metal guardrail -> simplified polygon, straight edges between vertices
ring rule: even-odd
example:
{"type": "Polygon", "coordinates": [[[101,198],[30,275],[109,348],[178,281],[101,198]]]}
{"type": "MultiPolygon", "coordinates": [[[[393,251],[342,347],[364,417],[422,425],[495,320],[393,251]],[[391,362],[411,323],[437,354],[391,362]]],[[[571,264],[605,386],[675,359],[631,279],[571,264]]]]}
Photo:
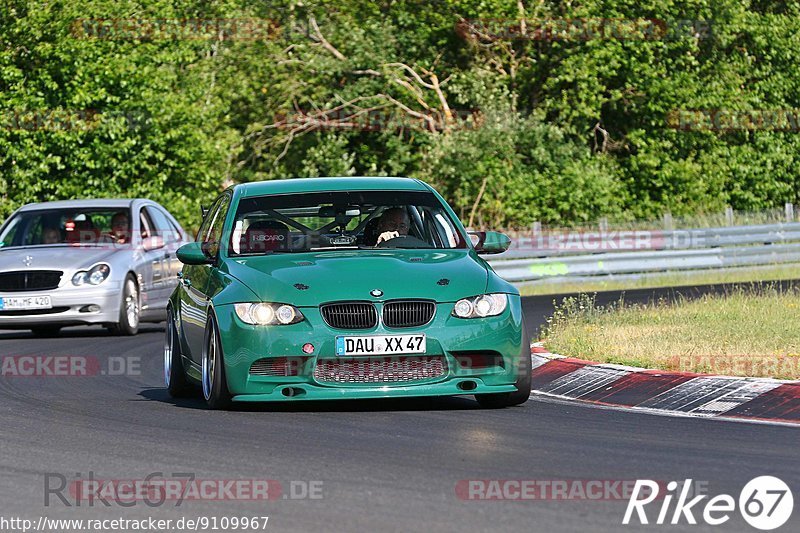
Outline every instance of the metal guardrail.
{"type": "Polygon", "coordinates": [[[800,262],[800,223],[782,223],[778,224],[664,231],[608,231],[561,233],[544,233],[514,238],[510,250],[495,257],[489,262],[499,275],[511,282],[554,281],[569,278],[729,268],[800,262]]]}

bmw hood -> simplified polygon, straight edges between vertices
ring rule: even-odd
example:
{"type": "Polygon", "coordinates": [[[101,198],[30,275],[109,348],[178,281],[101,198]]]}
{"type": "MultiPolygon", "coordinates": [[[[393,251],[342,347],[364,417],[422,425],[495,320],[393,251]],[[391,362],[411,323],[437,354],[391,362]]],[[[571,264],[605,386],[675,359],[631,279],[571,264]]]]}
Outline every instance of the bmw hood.
{"type": "Polygon", "coordinates": [[[0,248],[0,272],[27,270],[56,270],[63,271],[86,268],[98,262],[108,260],[115,250],[109,247],[83,246],[73,246],[55,245],[53,246],[19,247],[11,248],[0,248]]]}
{"type": "Polygon", "coordinates": [[[263,301],[290,303],[301,307],[316,306],[325,302],[343,300],[363,300],[380,301],[399,298],[417,298],[430,299],[440,302],[454,302],[460,298],[483,293],[486,287],[488,274],[486,265],[470,250],[406,250],[347,251],[293,254],[272,254],[267,256],[232,258],[225,261],[229,273],[248,287],[263,301]]]}

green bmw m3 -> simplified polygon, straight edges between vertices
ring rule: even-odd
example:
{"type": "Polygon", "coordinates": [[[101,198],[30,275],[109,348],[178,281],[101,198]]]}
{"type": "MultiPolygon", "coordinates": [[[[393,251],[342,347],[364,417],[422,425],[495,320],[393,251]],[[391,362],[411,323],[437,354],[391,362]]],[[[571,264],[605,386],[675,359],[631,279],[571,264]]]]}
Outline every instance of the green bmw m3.
{"type": "Polygon", "coordinates": [[[222,192],[205,215],[196,239],[176,252],[183,265],[179,284],[169,300],[164,352],[165,383],[173,397],[192,395],[199,385],[210,409],[224,409],[234,402],[253,402],[473,395],[483,407],[504,407],[522,403],[529,398],[531,375],[530,340],[523,323],[519,292],[496,274],[479,255],[505,252],[510,242],[507,236],[493,232],[467,233],[451,208],[432,187],[416,179],[359,177],[294,179],[236,185],[222,192]]]}

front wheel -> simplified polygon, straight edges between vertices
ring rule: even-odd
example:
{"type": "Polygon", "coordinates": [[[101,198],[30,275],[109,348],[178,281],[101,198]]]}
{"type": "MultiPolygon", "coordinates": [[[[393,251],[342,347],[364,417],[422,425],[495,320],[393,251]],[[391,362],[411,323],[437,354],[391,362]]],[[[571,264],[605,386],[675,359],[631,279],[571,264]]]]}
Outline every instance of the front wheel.
{"type": "Polygon", "coordinates": [[[128,274],[123,284],[122,297],[118,323],[112,325],[108,328],[113,334],[133,336],[137,334],[139,326],[140,302],[139,291],[135,281],[132,275],[128,274]]]}
{"type": "Polygon", "coordinates": [[[516,391],[507,393],[491,394],[484,394],[476,395],[475,397],[480,406],[486,408],[500,408],[513,406],[521,404],[525,402],[529,399],[531,392],[532,371],[531,352],[531,342],[530,335],[527,331],[523,322],[522,344],[518,369],[517,378],[515,382],[516,391]]]}
{"type": "Polygon", "coordinates": [[[180,342],[172,308],[169,308],[167,312],[167,319],[164,348],[164,371],[165,385],[170,396],[174,398],[185,397],[190,395],[194,392],[194,388],[188,380],[184,370],[180,348],[180,342]]]}
{"type": "Polygon", "coordinates": [[[202,384],[203,394],[209,408],[216,410],[227,409],[231,403],[231,396],[227,386],[222,349],[218,329],[213,314],[208,320],[206,328],[202,362],[202,384]]]}

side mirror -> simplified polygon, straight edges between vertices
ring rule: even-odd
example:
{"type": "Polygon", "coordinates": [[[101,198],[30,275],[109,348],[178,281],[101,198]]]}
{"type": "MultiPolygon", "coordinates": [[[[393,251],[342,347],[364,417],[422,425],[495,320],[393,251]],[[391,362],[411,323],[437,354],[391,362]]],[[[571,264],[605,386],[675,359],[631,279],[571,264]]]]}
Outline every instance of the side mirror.
{"type": "Polygon", "coordinates": [[[214,259],[206,255],[202,247],[201,243],[193,242],[181,246],[177,251],[176,255],[181,262],[188,265],[197,265],[212,264],[214,263],[214,259]]]}
{"type": "Polygon", "coordinates": [[[469,232],[470,237],[473,242],[476,251],[480,254],[497,254],[505,252],[510,246],[511,242],[510,238],[506,235],[498,232],[489,231],[487,232],[469,232]],[[478,237],[476,243],[474,237],[478,237]]]}
{"type": "Polygon", "coordinates": [[[152,236],[154,237],[149,237],[143,240],[143,249],[148,252],[154,250],[164,248],[165,244],[164,239],[160,236],[152,236]]]}

